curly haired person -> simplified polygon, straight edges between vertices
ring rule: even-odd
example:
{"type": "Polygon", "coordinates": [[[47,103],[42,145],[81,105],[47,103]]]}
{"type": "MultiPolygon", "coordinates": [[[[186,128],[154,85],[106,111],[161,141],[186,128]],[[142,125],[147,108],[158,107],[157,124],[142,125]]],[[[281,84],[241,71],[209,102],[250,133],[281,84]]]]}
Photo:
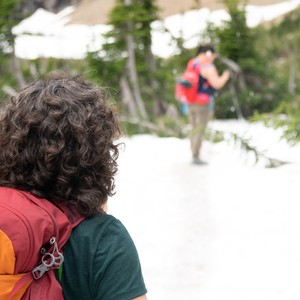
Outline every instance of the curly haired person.
{"type": "Polygon", "coordinates": [[[130,300],[128,299],[146,300],[146,290],[136,249],[131,237],[120,221],[104,212],[104,207],[109,196],[114,194],[114,178],[117,171],[118,146],[117,141],[120,135],[120,128],[115,112],[106,99],[101,88],[87,81],[81,76],[71,77],[57,71],[43,80],[37,80],[22,89],[3,110],[0,119],[0,186],[26,191],[37,197],[46,199],[51,202],[64,204],[68,203],[74,205],[82,216],[87,217],[73,231],[63,250],[65,258],[60,281],[65,299],[130,300]]]}

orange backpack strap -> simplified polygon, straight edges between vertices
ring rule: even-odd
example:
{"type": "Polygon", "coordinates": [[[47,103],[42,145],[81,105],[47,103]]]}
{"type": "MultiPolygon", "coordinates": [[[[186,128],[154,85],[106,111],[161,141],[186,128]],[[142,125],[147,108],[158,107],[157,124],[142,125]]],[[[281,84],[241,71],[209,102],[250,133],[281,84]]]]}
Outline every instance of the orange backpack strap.
{"type": "MultiPolygon", "coordinates": [[[[20,299],[23,294],[24,294],[28,287],[33,281],[33,279],[31,273],[27,273],[23,274],[9,275],[4,275],[3,282],[5,288],[5,282],[7,286],[7,293],[8,291],[7,298],[9,300],[20,299]],[[10,288],[13,286],[13,289],[10,288]]],[[[2,281],[1,279],[1,283],[2,285],[2,281]]]]}
{"type": "Polygon", "coordinates": [[[1,292],[1,299],[20,299],[32,281],[33,280],[29,273],[14,274],[15,264],[15,254],[12,242],[9,237],[5,233],[5,232],[0,229],[0,246],[1,244],[0,259],[0,274],[1,292]]]}

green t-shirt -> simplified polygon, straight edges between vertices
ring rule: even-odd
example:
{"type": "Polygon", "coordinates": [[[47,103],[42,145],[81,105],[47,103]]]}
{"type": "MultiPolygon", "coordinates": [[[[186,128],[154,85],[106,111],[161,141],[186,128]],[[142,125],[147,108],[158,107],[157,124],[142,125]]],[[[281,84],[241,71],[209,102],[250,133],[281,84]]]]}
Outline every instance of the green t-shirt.
{"type": "Polygon", "coordinates": [[[74,229],[69,240],[63,249],[65,259],[60,283],[63,289],[64,299],[68,300],[129,300],[141,296],[147,292],[143,279],[138,255],[134,244],[126,229],[120,221],[110,215],[103,214],[86,219],[74,229]]]}

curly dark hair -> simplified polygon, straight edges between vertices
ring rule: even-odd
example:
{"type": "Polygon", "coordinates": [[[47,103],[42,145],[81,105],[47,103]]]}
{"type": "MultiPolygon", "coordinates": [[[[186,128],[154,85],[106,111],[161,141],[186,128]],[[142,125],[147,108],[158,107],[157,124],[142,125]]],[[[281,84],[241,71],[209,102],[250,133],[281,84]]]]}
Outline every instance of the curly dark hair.
{"type": "Polygon", "coordinates": [[[82,76],[70,77],[65,74],[55,74],[43,80],[37,80],[25,87],[14,97],[4,110],[0,118],[0,186],[11,187],[29,192],[36,196],[54,202],[75,204],[82,215],[89,216],[99,213],[106,202],[108,197],[114,194],[115,181],[114,177],[117,171],[118,146],[116,142],[120,135],[120,128],[118,120],[112,106],[107,102],[103,89],[85,80],[82,76]]]}

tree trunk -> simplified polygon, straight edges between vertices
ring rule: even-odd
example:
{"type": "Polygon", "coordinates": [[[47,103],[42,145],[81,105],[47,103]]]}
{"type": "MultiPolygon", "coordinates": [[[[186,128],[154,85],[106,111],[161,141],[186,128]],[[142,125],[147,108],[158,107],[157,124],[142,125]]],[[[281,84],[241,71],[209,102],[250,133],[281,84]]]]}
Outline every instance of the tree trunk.
{"type": "Polygon", "coordinates": [[[292,60],[290,64],[289,76],[288,87],[289,94],[294,96],[295,95],[296,81],[296,65],[293,60],[292,60]]]}
{"type": "MultiPolygon", "coordinates": [[[[155,100],[154,107],[154,113],[157,117],[161,115],[165,112],[165,107],[164,109],[163,103],[159,95],[160,93],[160,85],[158,81],[153,77],[155,76],[151,76],[150,80],[150,84],[154,93],[154,102],[155,100]]],[[[147,63],[147,64],[149,67],[150,72],[153,74],[156,72],[156,64],[155,59],[153,55],[151,49],[151,45],[148,50],[147,63]]]]}
{"type": "MultiPolygon", "coordinates": [[[[135,101],[139,111],[140,116],[144,119],[148,119],[148,117],[143,100],[141,94],[138,82],[136,67],[136,65],[134,43],[133,36],[128,33],[125,38],[128,55],[127,61],[127,65],[126,65],[132,90],[133,90],[132,93],[134,96],[135,101]]],[[[129,33],[131,31],[132,25],[130,21],[127,22],[127,27],[129,33]]],[[[126,5],[130,5],[131,4],[131,0],[124,0],[124,4],[126,5]]]]}
{"type": "Polygon", "coordinates": [[[13,54],[12,52],[13,60],[13,67],[14,73],[16,76],[18,82],[19,88],[23,88],[25,85],[25,81],[22,74],[20,65],[20,61],[18,57],[17,57],[15,53],[15,49],[13,46],[13,54]]]}
{"type": "Polygon", "coordinates": [[[121,92],[122,96],[123,102],[125,106],[128,110],[130,117],[135,118],[139,117],[138,116],[136,105],[134,101],[134,98],[130,89],[128,82],[124,76],[123,76],[120,81],[121,92]]]}

